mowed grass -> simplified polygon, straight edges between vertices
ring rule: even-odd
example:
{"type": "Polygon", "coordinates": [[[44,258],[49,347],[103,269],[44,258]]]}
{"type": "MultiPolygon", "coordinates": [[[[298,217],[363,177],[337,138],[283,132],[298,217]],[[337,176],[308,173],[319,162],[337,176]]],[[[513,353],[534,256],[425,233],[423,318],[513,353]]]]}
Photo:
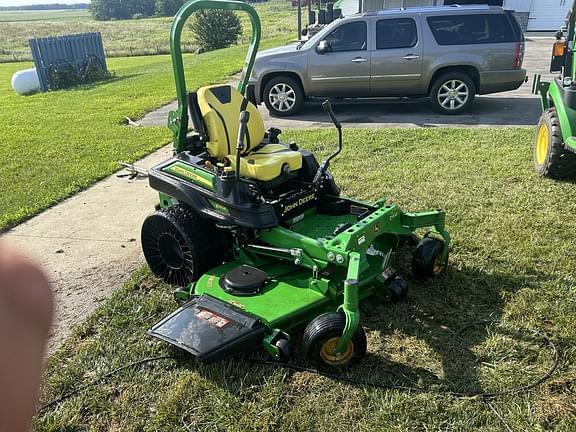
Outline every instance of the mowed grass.
{"type": "MultiPolygon", "coordinates": [[[[59,15],[54,11],[52,16],[47,12],[45,18],[40,18],[31,13],[29,22],[23,23],[26,13],[0,12],[0,62],[32,60],[28,42],[30,38],[54,36],[87,32],[101,32],[106,53],[109,57],[165,54],[169,53],[169,39],[172,17],[135,20],[95,21],[88,15],[82,15],[75,18],[68,17],[64,11],[59,15]],[[10,20],[11,15],[14,19],[10,20]]],[[[260,16],[264,38],[273,38],[290,34],[292,39],[296,39],[296,13],[289,2],[282,0],[272,0],[265,3],[259,3],[254,5],[260,16]]],[[[239,43],[247,43],[252,32],[246,13],[239,12],[243,27],[243,34],[239,43]]],[[[183,36],[183,47],[185,51],[195,51],[190,32],[186,31],[183,36]]]]}
{"type": "MultiPolygon", "coordinates": [[[[133,119],[173,99],[175,95],[170,56],[155,56],[114,59],[109,59],[109,68],[116,72],[116,78],[106,82],[64,91],[41,93],[26,97],[15,94],[9,86],[12,73],[31,65],[18,63],[0,65],[0,145],[2,150],[0,158],[0,189],[6,192],[0,197],[0,231],[21,221],[117,170],[119,161],[134,161],[170,141],[171,137],[168,128],[132,128],[123,125],[125,116],[133,119]]],[[[202,85],[225,82],[227,77],[241,69],[246,51],[245,45],[198,55],[185,55],[188,89],[194,89],[202,85]]],[[[286,37],[267,40],[264,46],[278,45],[287,41],[286,37]]]]}
{"type": "MultiPolygon", "coordinates": [[[[36,431],[201,431],[502,431],[506,428],[481,399],[449,397],[441,391],[507,390],[525,385],[543,375],[554,360],[551,351],[534,329],[548,334],[560,351],[560,367],[548,381],[532,391],[498,398],[492,403],[514,431],[576,430],[576,299],[575,204],[576,184],[539,179],[532,171],[531,154],[532,129],[438,129],[413,129],[345,130],[345,150],[333,163],[333,171],[345,194],[370,201],[385,195],[408,211],[446,208],[448,228],[453,238],[449,270],[438,280],[420,281],[410,276],[408,254],[398,267],[410,286],[409,301],[398,306],[375,300],[362,305],[362,322],[368,334],[369,354],[362,363],[344,374],[349,377],[398,385],[432,387],[439,392],[424,394],[352,386],[310,373],[253,365],[237,359],[201,365],[145,334],[146,329],[176,308],[169,288],[142,270],[89,318],[49,361],[42,399],[47,401],[124,364],[149,356],[170,355],[173,359],[129,369],[52,407],[35,420],[36,431]]],[[[335,146],[336,134],[332,128],[284,132],[283,137],[325,155],[335,146]]],[[[294,334],[295,364],[306,365],[300,350],[300,334],[294,334]]]]}
{"type": "Polygon", "coordinates": [[[44,21],[80,19],[87,19],[91,18],[89,10],[85,9],[80,9],[76,10],[72,9],[64,9],[60,10],[26,10],[16,11],[0,10],[0,22],[12,22],[35,21],[44,21]]]}

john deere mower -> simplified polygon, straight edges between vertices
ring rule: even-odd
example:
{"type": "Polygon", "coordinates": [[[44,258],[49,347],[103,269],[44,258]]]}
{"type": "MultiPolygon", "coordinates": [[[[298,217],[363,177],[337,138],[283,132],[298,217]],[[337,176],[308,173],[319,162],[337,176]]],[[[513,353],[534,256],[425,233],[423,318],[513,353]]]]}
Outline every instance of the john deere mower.
{"type": "Polygon", "coordinates": [[[559,74],[552,82],[541,81],[539,74],[535,76],[533,87],[533,93],[540,94],[543,113],[537,127],[533,155],[534,164],[536,172],[542,176],[558,179],[576,178],[576,68],[574,63],[576,12],[576,1],[566,20],[566,29],[556,32],[556,40],[553,46],[550,72],[559,74]]]}
{"type": "Polygon", "coordinates": [[[253,103],[253,91],[247,84],[260,40],[261,30],[258,15],[248,3],[229,0],[194,0],[185,4],[176,15],[171,32],[171,52],[179,107],[169,115],[169,125],[174,137],[174,156],[149,170],[150,186],[159,192],[157,211],[145,219],[142,229],[142,248],[153,274],[176,287],[174,295],[181,307],[148,330],[150,334],[185,350],[201,360],[215,360],[262,348],[276,360],[287,361],[291,351],[291,337],[304,328],[302,347],[305,355],[318,364],[338,367],[348,365],[364,356],[367,349],[366,336],[360,324],[359,303],[374,295],[400,301],[407,296],[407,284],[394,270],[395,254],[404,237],[413,238],[415,229],[424,228],[425,234],[413,253],[412,271],[418,277],[434,277],[443,271],[448,261],[449,236],[445,229],[445,213],[441,210],[409,214],[383,200],[370,204],[343,196],[328,168],[342,149],[342,129],[328,101],[322,105],[337,129],[339,140],[338,148],[321,163],[309,152],[294,143],[284,144],[279,141],[280,130],[273,128],[266,130],[258,110],[253,103]],[[187,91],[180,43],[182,30],[188,17],[198,9],[222,9],[244,11],[253,24],[251,42],[238,86],[216,85],[202,87],[193,92],[187,91]]]}

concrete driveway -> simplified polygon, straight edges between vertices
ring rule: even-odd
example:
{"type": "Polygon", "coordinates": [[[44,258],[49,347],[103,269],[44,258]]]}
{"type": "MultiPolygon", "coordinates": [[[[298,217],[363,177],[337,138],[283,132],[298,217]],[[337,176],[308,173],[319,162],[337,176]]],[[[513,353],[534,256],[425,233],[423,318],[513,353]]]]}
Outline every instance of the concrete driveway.
{"type": "MultiPolygon", "coordinates": [[[[545,77],[550,75],[548,71],[553,38],[526,35],[526,53],[523,67],[527,70],[529,81],[516,90],[492,95],[478,96],[470,110],[464,114],[453,116],[440,115],[433,111],[426,100],[379,99],[375,100],[335,101],[333,105],[336,113],[346,127],[437,127],[441,126],[470,127],[532,126],[536,124],[540,115],[539,99],[531,93],[532,78],[535,73],[540,73],[545,77]]],[[[306,128],[328,125],[329,120],[318,101],[306,104],[301,114],[290,117],[271,117],[263,104],[259,108],[266,125],[282,128],[306,128]]],[[[143,126],[166,126],[168,112],[177,106],[173,103],[145,116],[140,122],[143,126]]]]}

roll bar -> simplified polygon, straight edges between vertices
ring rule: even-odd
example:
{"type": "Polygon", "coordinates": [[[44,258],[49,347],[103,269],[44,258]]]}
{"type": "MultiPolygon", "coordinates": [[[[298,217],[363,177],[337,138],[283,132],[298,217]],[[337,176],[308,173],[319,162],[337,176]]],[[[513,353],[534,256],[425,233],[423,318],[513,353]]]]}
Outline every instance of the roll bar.
{"type": "Polygon", "coordinates": [[[198,10],[204,9],[241,10],[249,14],[252,30],[251,40],[243,67],[241,78],[237,88],[244,96],[261,38],[261,27],[259,18],[254,8],[245,2],[233,0],[191,0],[183,5],[174,18],[171,30],[170,43],[173,71],[179,108],[169,113],[168,126],[173,133],[174,147],[175,152],[183,151],[185,147],[185,140],[188,128],[187,99],[187,92],[183,61],[181,45],[181,37],[184,26],[191,14],[198,10]]]}

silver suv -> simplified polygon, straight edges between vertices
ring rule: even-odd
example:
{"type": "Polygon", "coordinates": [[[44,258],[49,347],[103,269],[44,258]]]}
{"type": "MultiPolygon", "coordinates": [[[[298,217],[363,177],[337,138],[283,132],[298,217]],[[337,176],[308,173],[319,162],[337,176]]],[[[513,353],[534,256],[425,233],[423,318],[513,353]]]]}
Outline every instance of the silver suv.
{"type": "Polygon", "coordinates": [[[527,73],[522,67],[524,52],[524,38],[522,30],[512,13],[501,7],[479,6],[448,6],[379,11],[353,15],[336,20],[305,42],[263,51],[258,55],[251,78],[258,103],[264,102],[271,114],[281,116],[292,115],[299,111],[306,99],[317,97],[350,98],[383,97],[428,97],[436,110],[445,114],[459,114],[470,106],[476,94],[485,94],[517,89],[524,81],[527,73]]]}

